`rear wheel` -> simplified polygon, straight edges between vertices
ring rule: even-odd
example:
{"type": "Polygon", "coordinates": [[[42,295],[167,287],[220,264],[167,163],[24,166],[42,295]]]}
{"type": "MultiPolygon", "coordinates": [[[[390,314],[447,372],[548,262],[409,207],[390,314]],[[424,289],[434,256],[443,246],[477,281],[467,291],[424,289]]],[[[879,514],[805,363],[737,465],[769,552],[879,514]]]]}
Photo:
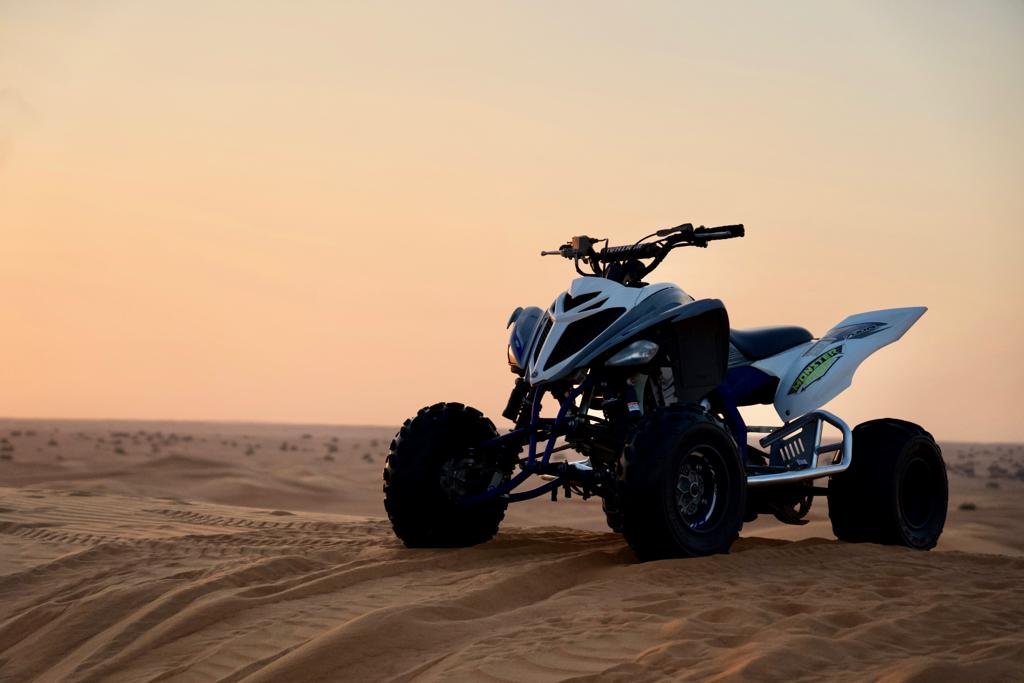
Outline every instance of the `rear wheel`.
{"type": "Polygon", "coordinates": [[[946,518],[948,501],[948,481],[941,450],[930,434],[918,425],[900,420],[887,418],[860,424],[853,431],[853,458],[850,469],[830,479],[827,496],[833,531],[839,540],[900,545],[923,550],[933,548],[941,535],[946,518]]]}
{"type": "Polygon", "coordinates": [[[474,545],[488,540],[495,535],[506,511],[507,500],[496,498],[470,506],[459,504],[466,498],[483,492],[507,478],[511,468],[500,465],[495,454],[476,450],[480,444],[497,436],[494,424],[478,410],[458,403],[440,403],[420,410],[416,416],[405,423],[391,444],[384,471],[384,505],[396,535],[409,547],[454,547],[474,545]]]}
{"type": "Polygon", "coordinates": [[[746,482],[737,447],[731,435],[717,419],[696,407],[674,405],[656,411],[644,420],[626,448],[622,461],[621,512],[622,533],[641,561],[678,557],[698,556],[727,552],[737,537],[742,526],[746,503],[746,482]]]}

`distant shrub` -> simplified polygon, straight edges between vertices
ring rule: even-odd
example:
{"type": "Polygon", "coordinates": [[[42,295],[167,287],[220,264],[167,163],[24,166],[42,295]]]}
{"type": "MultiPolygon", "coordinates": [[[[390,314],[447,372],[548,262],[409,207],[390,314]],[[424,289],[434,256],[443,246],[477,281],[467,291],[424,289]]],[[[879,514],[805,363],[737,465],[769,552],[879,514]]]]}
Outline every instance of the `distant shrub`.
{"type": "Polygon", "coordinates": [[[987,482],[986,483],[986,487],[992,489],[998,489],[1001,487],[1000,486],[999,482],[995,481],[989,481],[987,482]]]}
{"type": "Polygon", "coordinates": [[[970,478],[974,478],[976,475],[975,467],[974,463],[956,464],[951,465],[947,463],[947,469],[956,474],[970,478]]]}
{"type": "Polygon", "coordinates": [[[1007,469],[997,464],[992,464],[988,467],[989,477],[992,478],[1010,478],[1010,471],[1007,469]]]}
{"type": "Polygon", "coordinates": [[[117,446],[119,447],[115,447],[114,452],[116,454],[121,455],[125,455],[126,453],[125,449],[123,447],[117,446]]]}
{"type": "Polygon", "coordinates": [[[48,442],[48,446],[53,447],[55,447],[59,445],[57,441],[55,439],[51,438],[48,442]]]}
{"type": "Polygon", "coordinates": [[[965,502],[959,505],[959,509],[965,511],[973,511],[977,510],[976,504],[972,502],[965,502]]]}
{"type": "Polygon", "coordinates": [[[301,435],[302,440],[303,439],[311,439],[313,434],[305,433],[301,435]]]}
{"type": "Polygon", "coordinates": [[[374,457],[371,452],[367,452],[363,454],[362,459],[367,462],[371,463],[374,462],[374,457]]]}
{"type": "Polygon", "coordinates": [[[0,461],[9,461],[13,460],[13,455],[9,452],[0,452],[0,461]]]}
{"type": "Polygon", "coordinates": [[[326,461],[335,461],[335,456],[331,453],[326,453],[322,458],[326,461]]]}
{"type": "Polygon", "coordinates": [[[255,454],[255,449],[251,446],[249,446],[245,451],[245,455],[247,456],[251,456],[255,454]]]}
{"type": "Polygon", "coordinates": [[[12,430],[9,434],[13,437],[20,437],[23,433],[19,430],[12,430]]]}
{"type": "Polygon", "coordinates": [[[337,453],[339,449],[338,450],[338,446],[334,443],[327,443],[326,445],[326,449],[328,453],[337,453]]]}

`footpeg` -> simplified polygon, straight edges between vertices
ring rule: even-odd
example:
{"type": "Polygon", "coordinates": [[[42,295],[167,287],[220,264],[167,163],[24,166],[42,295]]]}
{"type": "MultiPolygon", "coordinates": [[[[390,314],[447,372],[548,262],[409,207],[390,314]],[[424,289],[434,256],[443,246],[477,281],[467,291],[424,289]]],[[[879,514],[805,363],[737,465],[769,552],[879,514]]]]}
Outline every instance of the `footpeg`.
{"type": "MultiPolygon", "coordinates": [[[[574,470],[581,473],[586,472],[588,473],[594,471],[588,457],[580,460],[566,462],[565,465],[567,470],[574,470]]],[[[539,477],[545,481],[551,481],[559,477],[557,475],[549,474],[543,474],[539,477]]]]}

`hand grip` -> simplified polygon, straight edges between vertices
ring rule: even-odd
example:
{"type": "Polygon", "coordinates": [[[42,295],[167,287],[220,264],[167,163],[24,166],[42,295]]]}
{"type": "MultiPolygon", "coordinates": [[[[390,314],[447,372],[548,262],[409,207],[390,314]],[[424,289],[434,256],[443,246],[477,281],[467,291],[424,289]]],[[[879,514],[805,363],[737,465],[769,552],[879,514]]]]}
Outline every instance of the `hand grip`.
{"type": "Polygon", "coordinates": [[[703,239],[708,240],[727,239],[745,236],[745,230],[742,224],[731,225],[719,226],[711,228],[700,228],[694,231],[694,235],[703,239]]]}

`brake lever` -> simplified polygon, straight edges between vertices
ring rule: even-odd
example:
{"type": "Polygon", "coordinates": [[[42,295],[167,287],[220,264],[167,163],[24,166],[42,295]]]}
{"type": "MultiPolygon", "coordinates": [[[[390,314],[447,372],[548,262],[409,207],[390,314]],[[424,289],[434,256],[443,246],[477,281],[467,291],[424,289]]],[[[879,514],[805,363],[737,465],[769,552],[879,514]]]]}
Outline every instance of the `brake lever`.
{"type": "Polygon", "coordinates": [[[690,223],[686,223],[669,228],[667,228],[656,231],[656,236],[663,237],[668,236],[677,232],[685,232],[693,229],[693,225],[690,223]]]}

